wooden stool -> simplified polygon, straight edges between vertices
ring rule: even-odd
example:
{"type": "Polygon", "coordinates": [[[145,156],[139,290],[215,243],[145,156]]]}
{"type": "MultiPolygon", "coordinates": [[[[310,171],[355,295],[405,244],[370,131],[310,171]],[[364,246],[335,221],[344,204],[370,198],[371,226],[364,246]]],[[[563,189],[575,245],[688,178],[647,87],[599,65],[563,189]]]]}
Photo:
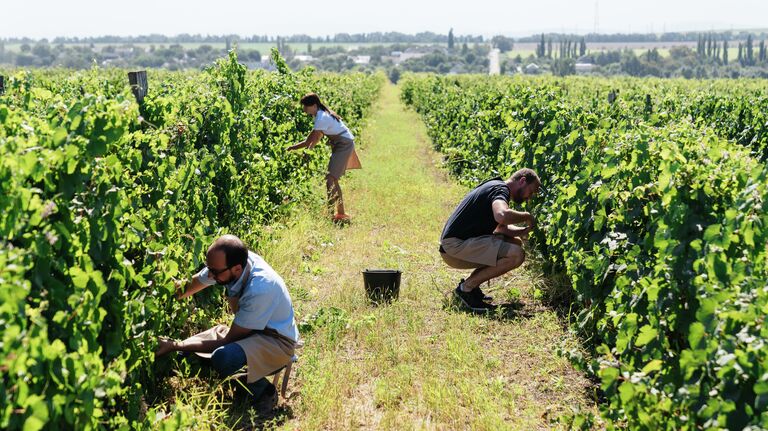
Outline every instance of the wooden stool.
{"type": "Polygon", "coordinates": [[[282,382],[280,388],[280,394],[284,399],[285,397],[291,372],[293,363],[297,362],[298,356],[294,354],[291,358],[288,364],[269,374],[268,376],[273,376],[272,383],[277,390],[281,374],[282,374],[282,382]]]}

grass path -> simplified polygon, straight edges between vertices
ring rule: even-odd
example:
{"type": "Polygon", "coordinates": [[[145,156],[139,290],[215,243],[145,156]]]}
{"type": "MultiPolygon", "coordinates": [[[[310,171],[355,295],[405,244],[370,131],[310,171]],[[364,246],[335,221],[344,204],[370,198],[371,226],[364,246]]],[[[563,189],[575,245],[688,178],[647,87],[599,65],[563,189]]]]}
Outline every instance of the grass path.
{"type": "Polygon", "coordinates": [[[587,396],[589,382],[554,352],[560,344],[575,346],[555,312],[533,299],[534,288],[543,282],[527,265],[492,284],[491,293],[518,306],[506,319],[472,316],[448,306],[447,294],[465,272],[447,269],[437,253],[437,241],[445,219],[466,191],[439,170],[439,157],[431,149],[421,120],[399,102],[397,88],[387,84],[367,129],[360,155],[364,169],[343,178],[342,185],[353,224],[339,230],[318,213],[298,214],[261,253],[283,276],[291,290],[299,319],[308,322],[303,328],[305,344],[289,388],[291,394],[276,425],[290,429],[550,429],[549,419],[578,406],[589,410],[595,407],[587,396]],[[366,268],[396,268],[403,271],[400,299],[389,306],[371,307],[365,300],[361,271],[366,268]]]}

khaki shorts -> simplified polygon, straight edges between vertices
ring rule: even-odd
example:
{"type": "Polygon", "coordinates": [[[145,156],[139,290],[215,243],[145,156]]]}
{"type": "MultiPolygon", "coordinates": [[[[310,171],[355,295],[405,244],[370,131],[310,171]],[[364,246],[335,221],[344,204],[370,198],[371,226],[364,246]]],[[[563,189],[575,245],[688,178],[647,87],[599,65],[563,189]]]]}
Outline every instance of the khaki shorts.
{"type": "Polygon", "coordinates": [[[354,151],[354,141],[346,138],[341,138],[331,144],[332,152],[328,167],[328,174],[332,176],[338,180],[343,176],[347,168],[348,162],[354,151]]]}
{"type": "Polygon", "coordinates": [[[498,260],[507,254],[512,244],[505,241],[501,235],[486,235],[478,237],[470,238],[464,240],[452,237],[441,240],[441,246],[444,251],[440,253],[445,263],[454,268],[461,269],[468,269],[486,266],[496,266],[498,260]]]}

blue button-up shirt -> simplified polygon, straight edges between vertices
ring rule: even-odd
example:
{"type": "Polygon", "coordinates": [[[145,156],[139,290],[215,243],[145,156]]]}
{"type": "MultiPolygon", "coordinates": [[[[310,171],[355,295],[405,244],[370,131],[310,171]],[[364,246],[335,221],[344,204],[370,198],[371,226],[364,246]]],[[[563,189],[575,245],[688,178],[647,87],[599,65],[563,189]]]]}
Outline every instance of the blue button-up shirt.
{"type": "MultiPolygon", "coordinates": [[[[294,316],[294,312],[289,293],[283,280],[260,256],[249,250],[248,263],[239,279],[225,286],[227,297],[239,297],[238,308],[235,314],[234,324],[248,329],[259,330],[270,328],[275,330],[282,335],[298,342],[299,335],[294,316]]],[[[216,284],[215,280],[209,276],[208,269],[204,268],[197,275],[200,282],[207,286],[216,284]]]]}

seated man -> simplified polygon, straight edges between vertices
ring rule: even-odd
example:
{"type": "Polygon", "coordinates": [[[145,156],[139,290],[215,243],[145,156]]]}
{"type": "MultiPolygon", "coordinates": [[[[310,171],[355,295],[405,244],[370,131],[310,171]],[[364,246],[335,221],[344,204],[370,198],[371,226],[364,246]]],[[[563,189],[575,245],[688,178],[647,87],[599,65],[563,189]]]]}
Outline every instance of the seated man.
{"type": "Polygon", "coordinates": [[[510,199],[519,204],[527,200],[537,193],[541,184],[538,176],[532,169],[519,169],[506,182],[498,178],[484,182],[466,195],[449,218],[441,235],[440,252],[443,259],[449,266],[459,269],[475,268],[468,278],[460,281],[454,292],[455,296],[469,309],[476,312],[486,312],[493,306],[485,302],[486,298],[479,286],[484,282],[506,273],[522,264],[525,259],[522,242],[535,225],[535,218],[529,212],[519,212],[509,208],[510,199]],[[512,226],[519,223],[526,223],[526,227],[512,226]]]}
{"type": "Polygon", "coordinates": [[[263,377],[290,363],[299,336],[291,300],[283,280],[260,256],[249,250],[237,236],[225,235],[219,238],[209,247],[206,257],[206,267],[193,277],[192,283],[176,297],[183,299],[212,285],[217,284],[225,286],[230,308],[235,315],[231,327],[220,325],[183,341],[160,339],[156,357],[175,351],[195,352],[204,357],[210,357],[214,367],[222,377],[230,376],[247,365],[247,381],[249,390],[257,399],[262,395],[275,397],[275,387],[263,377]]]}

